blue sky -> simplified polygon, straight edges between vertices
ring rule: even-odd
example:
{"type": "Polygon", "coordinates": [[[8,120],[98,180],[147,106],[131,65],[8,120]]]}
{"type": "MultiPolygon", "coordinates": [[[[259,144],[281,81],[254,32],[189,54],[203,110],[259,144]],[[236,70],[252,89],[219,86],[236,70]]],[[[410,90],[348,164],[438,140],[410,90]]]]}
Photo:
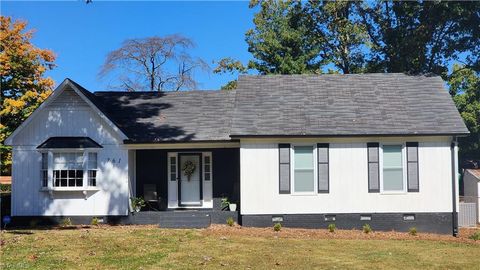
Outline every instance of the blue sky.
{"type": "MultiPolygon", "coordinates": [[[[48,73],[58,84],[66,77],[73,79],[91,91],[106,90],[110,81],[97,79],[97,74],[108,52],[118,48],[124,39],[158,35],[181,34],[190,38],[196,43],[196,48],[191,50],[191,54],[202,58],[213,67],[212,61],[229,56],[240,60],[245,63],[251,58],[245,40],[245,32],[253,26],[254,10],[248,9],[248,2],[115,2],[94,0],[92,4],[87,5],[82,1],[36,1],[32,2],[14,1],[1,1],[1,14],[28,21],[28,28],[37,30],[32,41],[37,47],[51,49],[57,54],[56,68],[48,73]]],[[[196,74],[200,89],[216,89],[237,76],[223,75],[203,72],[196,74]]]]}

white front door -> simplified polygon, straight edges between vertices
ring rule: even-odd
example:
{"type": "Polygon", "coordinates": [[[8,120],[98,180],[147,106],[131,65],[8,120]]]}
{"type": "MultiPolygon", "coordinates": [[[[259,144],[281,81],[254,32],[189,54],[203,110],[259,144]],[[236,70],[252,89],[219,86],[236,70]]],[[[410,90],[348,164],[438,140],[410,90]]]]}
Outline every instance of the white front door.
{"type": "Polygon", "coordinates": [[[201,154],[179,154],[179,159],[180,163],[179,170],[179,192],[179,206],[202,206],[202,189],[201,168],[200,160],[201,154]],[[195,168],[191,174],[192,175],[187,175],[184,169],[187,162],[194,165],[195,168]]]}

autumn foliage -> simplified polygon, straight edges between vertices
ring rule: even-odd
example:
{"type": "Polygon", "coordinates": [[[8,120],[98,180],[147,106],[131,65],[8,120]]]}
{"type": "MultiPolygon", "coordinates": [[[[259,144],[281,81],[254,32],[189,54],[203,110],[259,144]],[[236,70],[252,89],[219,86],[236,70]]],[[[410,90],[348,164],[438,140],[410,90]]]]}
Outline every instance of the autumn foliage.
{"type": "Polygon", "coordinates": [[[45,76],[45,72],[55,67],[54,63],[55,59],[55,55],[52,51],[38,48],[31,43],[34,30],[26,30],[28,24],[23,21],[13,21],[10,17],[0,16],[0,71],[1,105],[0,116],[1,117],[0,128],[1,173],[6,174],[10,173],[11,157],[10,147],[4,145],[5,140],[51,93],[54,86],[54,81],[50,78],[45,76]]]}

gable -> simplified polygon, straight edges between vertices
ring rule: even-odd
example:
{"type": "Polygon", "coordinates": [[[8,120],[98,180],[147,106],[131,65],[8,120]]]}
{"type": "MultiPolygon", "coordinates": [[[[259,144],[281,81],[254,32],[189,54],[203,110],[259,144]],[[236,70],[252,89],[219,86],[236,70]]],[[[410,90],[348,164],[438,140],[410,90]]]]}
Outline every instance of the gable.
{"type": "Polygon", "coordinates": [[[94,105],[88,103],[88,99],[81,97],[82,93],[75,90],[70,83],[66,79],[54,92],[6,141],[6,144],[18,146],[37,146],[46,140],[50,137],[75,136],[86,136],[90,137],[101,144],[121,144],[124,138],[124,136],[112,127],[112,126],[94,105]]]}

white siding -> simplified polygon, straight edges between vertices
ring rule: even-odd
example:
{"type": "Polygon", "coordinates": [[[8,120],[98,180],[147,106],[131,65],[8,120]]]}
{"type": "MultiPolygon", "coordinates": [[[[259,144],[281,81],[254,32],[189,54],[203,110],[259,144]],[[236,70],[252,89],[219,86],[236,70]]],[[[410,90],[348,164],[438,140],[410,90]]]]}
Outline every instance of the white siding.
{"type": "Polygon", "coordinates": [[[87,136],[91,138],[102,145],[111,144],[121,144],[122,142],[119,136],[90,108],[88,104],[84,101],[72,90],[68,88],[39,113],[13,140],[12,145],[17,146],[29,146],[36,147],[50,137],[55,136],[87,136]]]}
{"type": "Polygon", "coordinates": [[[322,143],[330,143],[330,192],[326,194],[304,195],[279,194],[278,179],[278,142],[291,143],[295,141],[283,140],[273,140],[269,142],[265,140],[241,140],[241,214],[298,214],[321,213],[355,213],[396,212],[452,212],[451,154],[449,138],[443,137],[429,140],[414,138],[337,139],[305,140],[301,142],[322,143]],[[367,141],[378,142],[392,142],[419,141],[419,166],[420,192],[395,194],[368,193],[367,150],[366,145],[367,141]]]}
{"type": "Polygon", "coordinates": [[[72,90],[66,90],[41,111],[13,140],[12,195],[12,216],[19,216],[43,215],[48,216],[71,215],[128,215],[128,153],[121,143],[119,136],[72,90]],[[80,191],[55,191],[51,194],[45,191],[40,191],[41,180],[40,175],[41,154],[35,148],[51,136],[87,136],[104,146],[98,153],[98,168],[97,183],[98,191],[88,191],[87,197],[80,191]],[[111,161],[115,159],[115,164],[111,161]]]}

